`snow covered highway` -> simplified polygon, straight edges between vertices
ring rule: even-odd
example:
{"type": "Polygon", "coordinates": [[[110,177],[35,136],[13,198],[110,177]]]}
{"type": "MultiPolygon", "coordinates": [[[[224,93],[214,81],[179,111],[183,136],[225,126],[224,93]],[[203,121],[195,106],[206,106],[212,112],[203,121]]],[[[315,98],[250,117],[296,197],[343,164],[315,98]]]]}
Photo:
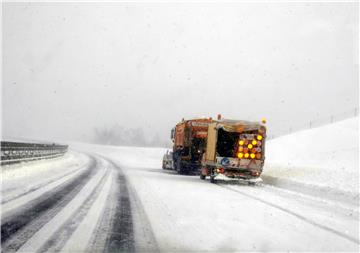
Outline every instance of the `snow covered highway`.
{"type": "Polygon", "coordinates": [[[86,252],[90,251],[103,252],[197,252],[212,251],[227,252],[250,251],[357,251],[359,247],[359,213],[357,199],[352,202],[329,199],[317,196],[317,192],[307,194],[274,185],[264,180],[263,184],[255,186],[235,182],[221,182],[211,185],[208,180],[203,181],[197,176],[185,176],[161,169],[161,158],[166,149],[156,148],[116,147],[74,143],[71,147],[75,150],[60,158],[4,167],[2,171],[3,184],[2,191],[2,251],[7,252],[86,252]]]}
{"type": "Polygon", "coordinates": [[[120,169],[106,159],[97,156],[72,153],[64,158],[60,158],[54,161],[48,160],[26,164],[23,169],[19,164],[15,168],[7,166],[3,171],[1,239],[3,252],[36,252],[61,251],[65,252],[76,251],[83,252],[90,251],[134,251],[134,241],[132,215],[126,181],[120,169]],[[26,173],[18,173],[22,170],[33,170],[26,173]],[[51,166],[48,170],[43,168],[51,166]]]}

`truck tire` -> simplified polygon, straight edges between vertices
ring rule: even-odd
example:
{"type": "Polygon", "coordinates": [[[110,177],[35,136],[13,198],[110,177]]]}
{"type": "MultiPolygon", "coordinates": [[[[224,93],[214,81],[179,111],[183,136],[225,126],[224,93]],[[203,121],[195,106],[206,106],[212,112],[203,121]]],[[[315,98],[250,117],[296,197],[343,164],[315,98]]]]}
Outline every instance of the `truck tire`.
{"type": "Polygon", "coordinates": [[[210,169],[210,183],[216,183],[215,174],[214,175],[215,171],[214,170],[216,169],[212,167],[210,169]]]}
{"type": "Polygon", "coordinates": [[[180,175],[181,169],[181,163],[179,159],[177,159],[175,165],[175,169],[180,175]]]}
{"type": "Polygon", "coordinates": [[[215,177],[216,176],[212,175],[210,177],[210,183],[214,183],[215,185],[216,182],[215,177]]]}
{"type": "Polygon", "coordinates": [[[202,174],[200,174],[200,178],[201,180],[205,180],[206,178],[206,176],[202,174]]]}
{"type": "Polygon", "coordinates": [[[182,165],[180,165],[180,167],[179,174],[184,175],[188,175],[189,173],[188,169],[184,166],[182,165]]]}
{"type": "Polygon", "coordinates": [[[188,170],[187,169],[181,161],[182,160],[178,159],[176,165],[176,169],[178,173],[178,174],[183,175],[187,174],[188,170]]]}

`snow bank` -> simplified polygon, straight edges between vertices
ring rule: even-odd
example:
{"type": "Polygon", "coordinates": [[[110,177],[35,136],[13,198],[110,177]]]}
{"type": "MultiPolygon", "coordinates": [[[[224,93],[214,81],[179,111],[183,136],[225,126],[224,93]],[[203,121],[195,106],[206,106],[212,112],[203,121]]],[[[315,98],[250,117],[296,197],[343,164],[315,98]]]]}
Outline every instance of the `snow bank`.
{"type": "Polygon", "coordinates": [[[74,152],[67,152],[65,155],[60,157],[49,159],[38,160],[1,166],[0,177],[1,175],[1,197],[3,201],[14,198],[17,196],[30,191],[36,188],[40,185],[42,185],[54,180],[83,166],[89,162],[89,158],[82,154],[74,152]]]}
{"type": "Polygon", "coordinates": [[[270,177],[289,180],[304,184],[330,188],[358,195],[359,189],[359,135],[358,116],[328,125],[312,129],[305,130],[277,138],[267,142],[266,151],[266,163],[263,174],[264,178],[270,177]]]}

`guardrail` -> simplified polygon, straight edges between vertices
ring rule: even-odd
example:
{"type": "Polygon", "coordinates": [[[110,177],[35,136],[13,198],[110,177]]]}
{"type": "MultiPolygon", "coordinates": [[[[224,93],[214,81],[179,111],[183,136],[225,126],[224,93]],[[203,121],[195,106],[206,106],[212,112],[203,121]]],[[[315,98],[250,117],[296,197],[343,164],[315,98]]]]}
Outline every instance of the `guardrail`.
{"type": "Polygon", "coordinates": [[[1,141],[1,165],[20,162],[41,159],[52,158],[64,155],[68,149],[68,145],[48,144],[31,143],[9,142],[5,141],[1,141]]]}

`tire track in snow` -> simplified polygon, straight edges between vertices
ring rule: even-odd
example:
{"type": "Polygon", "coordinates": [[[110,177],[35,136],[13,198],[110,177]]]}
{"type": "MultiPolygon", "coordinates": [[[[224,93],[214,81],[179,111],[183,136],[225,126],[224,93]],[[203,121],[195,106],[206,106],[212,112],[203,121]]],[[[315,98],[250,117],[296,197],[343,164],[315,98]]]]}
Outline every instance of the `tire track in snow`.
{"type": "Polygon", "coordinates": [[[160,252],[160,250],[156,239],[151,225],[147,215],[141,202],[134,188],[129,184],[128,187],[130,195],[131,205],[134,209],[133,214],[133,220],[135,243],[135,251],[140,252],[160,252]]]}
{"type": "MultiPolygon", "coordinates": [[[[73,169],[63,174],[57,175],[57,177],[55,177],[45,182],[42,182],[35,185],[33,185],[25,191],[20,192],[6,197],[3,196],[1,203],[2,207],[7,203],[15,200],[31,193],[47,186],[73,174],[74,175],[78,172],[89,167],[90,165],[94,163],[94,158],[88,155],[87,154],[88,162],[84,164],[79,167],[73,169]]],[[[17,187],[13,187],[15,188],[10,188],[4,191],[2,191],[3,195],[9,195],[5,193],[11,192],[17,189],[17,187]]],[[[73,166],[75,165],[70,165],[73,166]]]]}
{"type": "Polygon", "coordinates": [[[106,204],[103,211],[102,215],[99,220],[96,227],[90,242],[87,247],[86,252],[105,252],[105,246],[110,234],[109,228],[111,228],[113,219],[115,215],[116,209],[116,201],[118,192],[117,177],[117,172],[113,167],[112,173],[111,184],[111,188],[109,193],[106,199],[106,204]]]}
{"type": "Polygon", "coordinates": [[[81,174],[81,170],[86,170],[83,168],[79,168],[73,173],[68,173],[67,175],[57,179],[56,181],[45,185],[42,187],[32,191],[32,190],[23,195],[13,199],[12,201],[6,203],[1,206],[2,210],[2,218],[6,217],[10,215],[16,210],[20,209],[22,206],[26,206],[26,204],[40,197],[44,194],[48,192],[50,192],[57,187],[62,185],[69,181],[73,178],[76,178],[81,174]]]}
{"type": "Polygon", "coordinates": [[[303,221],[334,234],[357,244],[360,244],[360,243],[359,239],[355,238],[352,237],[346,234],[336,230],[329,227],[316,222],[304,216],[293,211],[271,202],[255,196],[232,188],[227,186],[221,185],[216,185],[218,186],[234,192],[240,194],[249,198],[254,199],[262,203],[282,211],[295,217],[303,221]]]}
{"type": "MultiPolygon", "coordinates": [[[[30,252],[39,251],[50,238],[55,234],[58,229],[70,219],[82,205],[86,199],[90,196],[92,192],[100,182],[103,178],[107,171],[106,169],[99,169],[93,177],[90,178],[82,188],[70,202],[65,206],[53,217],[37,231],[22,245],[19,251],[26,252],[30,252]]],[[[101,167],[98,164],[97,168],[101,167]]]]}
{"type": "Polygon", "coordinates": [[[116,180],[118,186],[118,190],[116,202],[116,207],[113,222],[112,220],[111,231],[106,242],[104,252],[135,252],[135,245],[133,225],[133,220],[129,192],[127,186],[127,181],[121,169],[112,162],[110,163],[118,170],[118,174],[116,180]]]}
{"type": "MultiPolygon", "coordinates": [[[[81,252],[82,250],[74,248],[68,247],[66,251],[63,247],[69,243],[69,239],[77,241],[76,240],[79,236],[74,239],[74,232],[79,230],[79,226],[84,223],[84,219],[88,216],[89,210],[93,210],[94,203],[99,201],[99,194],[103,195],[108,192],[103,190],[103,189],[106,182],[109,181],[110,171],[108,168],[107,171],[102,177],[102,178],[98,184],[92,191],[87,198],[82,204],[68,220],[61,226],[41,248],[38,252],[54,252],[65,251],[63,252],[76,251],[81,252]]],[[[93,229],[90,228],[91,225],[96,224],[96,221],[92,220],[88,221],[89,225],[87,229],[83,229],[80,231],[84,234],[93,232],[93,229]]],[[[86,246],[88,240],[82,241],[79,237],[78,243],[86,246]]]]}
{"type": "Polygon", "coordinates": [[[102,188],[103,188],[101,192],[89,211],[85,218],[74,233],[71,238],[62,249],[63,252],[77,251],[78,252],[94,252],[95,250],[89,247],[94,234],[100,232],[96,229],[101,219],[104,214],[104,209],[107,204],[107,200],[110,193],[113,180],[113,171],[112,171],[104,184],[102,188]],[[78,243],[83,240],[82,244],[78,243]]]}
{"type": "Polygon", "coordinates": [[[51,191],[46,193],[29,203],[24,207],[17,211],[7,218],[2,219],[1,228],[1,234],[2,250],[7,252],[10,251],[16,251],[35,233],[45,224],[55,216],[66,204],[70,202],[92,176],[94,172],[94,168],[97,162],[93,161],[86,170],[77,177],[57,187],[51,191]]]}
{"type": "Polygon", "coordinates": [[[23,192],[15,196],[11,196],[10,198],[3,198],[1,202],[1,205],[7,204],[8,202],[13,201],[19,198],[31,193],[49,185],[62,179],[72,174],[74,174],[84,168],[82,167],[79,168],[62,175],[59,177],[53,180],[51,180],[45,183],[37,185],[34,187],[25,192],[23,192]]]}
{"type": "MultiPolygon", "coordinates": [[[[112,228],[110,234],[108,234],[104,247],[100,248],[105,252],[160,252],[157,242],[147,215],[135,190],[127,179],[122,169],[110,160],[108,160],[113,166],[115,170],[118,173],[115,179],[113,193],[110,199],[114,204],[112,208],[109,206],[107,212],[112,214],[110,215],[115,218],[109,226],[109,221],[105,217],[103,226],[99,228],[103,230],[107,224],[107,226],[112,228]]],[[[89,252],[95,248],[88,248],[89,252]]],[[[102,236],[99,232],[96,237],[102,236]]],[[[94,249],[98,252],[99,247],[94,249]]],[[[94,240],[96,241],[101,242],[100,240],[94,240]]]]}
{"type": "MultiPolygon", "coordinates": [[[[87,252],[91,251],[102,252],[133,252],[137,251],[160,252],[149,222],[134,189],[129,186],[123,171],[110,160],[96,158],[88,169],[79,175],[63,183],[23,206],[19,211],[12,213],[2,224],[2,251],[7,252],[17,251],[48,252],[72,251],[87,252]],[[136,229],[141,246],[137,248],[134,228],[136,224],[136,229]],[[109,164],[103,166],[104,162],[109,164]]],[[[29,191],[30,195],[35,191],[29,191]]]]}

